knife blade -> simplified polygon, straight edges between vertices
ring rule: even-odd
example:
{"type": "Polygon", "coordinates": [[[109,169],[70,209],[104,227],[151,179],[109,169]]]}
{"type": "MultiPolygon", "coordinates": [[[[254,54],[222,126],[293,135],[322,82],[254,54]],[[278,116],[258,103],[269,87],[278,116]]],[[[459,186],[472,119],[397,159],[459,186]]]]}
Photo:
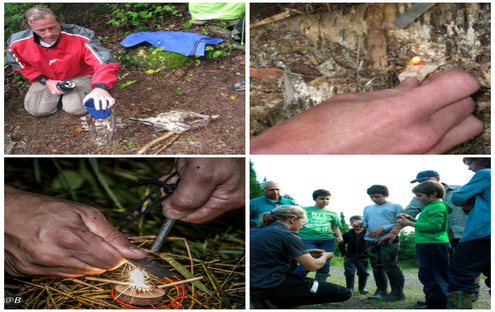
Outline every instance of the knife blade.
{"type": "Polygon", "coordinates": [[[397,27],[401,28],[405,28],[426,12],[426,11],[436,4],[434,3],[418,3],[416,4],[415,4],[394,21],[394,23],[397,27]]]}

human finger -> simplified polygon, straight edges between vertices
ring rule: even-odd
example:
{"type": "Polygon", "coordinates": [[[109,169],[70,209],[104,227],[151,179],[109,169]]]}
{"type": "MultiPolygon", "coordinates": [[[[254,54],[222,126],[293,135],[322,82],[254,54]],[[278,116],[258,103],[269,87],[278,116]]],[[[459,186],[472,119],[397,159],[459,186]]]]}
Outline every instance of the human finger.
{"type": "Polygon", "coordinates": [[[21,256],[27,251],[18,249],[5,251],[5,263],[9,273],[15,276],[60,276],[64,277],[75,276],[80,276],[88,274],[99,274],[104,273],[105,269],[98,268],[90,265],[72,256],[68,250],[55,246],[48,247],[44,246],[38,250],[29,253],[29,256],[21,256]]]}
{"type": "MultiPolygon", "coordinates": [[[[113,248],[108,247],[110,253],[116,251],[122,256],[133,259],[142,259],[146,257],[146,253],[129,242],[127,238],[107,221],[105,217],[97,210],[91,209],[82,214],[82,218],[85,224],[92,234],[99,237],[113,248]]],[[[96,239],[95,243],[98,243],[96,239]]]]}
{"type": "Polygon", "coordinates": [[[201,173],[195,175],[194,170],[192,172],[188,171],[181,174],[181,181],[178,185],[174,193],[166,200],[162,204],[163,212],[165,216],[177,219],[182,219],[186,216],[194,212],[205,204],[210,198],[217,186],[217,183],[213,183],[209,178],[204,177],[201,173]]]}
{"type": "Polygon", "coordinates": [[[447,106],[439,110],[429,117],[429,122],[436,133],[444,134],[450,129],[464,120],[473,112],[475,108],[475,104],[471,97],[468,97],[447,106]]]}
{"type": "Polygon", "coordinates": [[[456,126],[449,130],[439,141],[433,148],[426,152],[428,154],[441,154],[446,152],[456,146],[478,135],[483,132],[484,126],[482,122],[478,119],[472,115],[470,115],[456,126]]]}
{"type": "Polygon", "coordinates": [[[108,105],[107,108],[111,108],[115,103],[115,99],[113,97],[109,96],[107,97],[107,101],[108,105]]]}
{"type": "Polygon", "coordinates": [[[448,105],[469,96],[478,90],[480,86],[479,81],[469,73],[459,70],[447,70],[436,75],[425,81],[419,86],[401,93],[398,101],[404,105],[413,105],[417,108],[416,112],[419,114],[431,114],[448,105]]]}
{"type": "Polygon", "coordinates": [[[360,100],[358,101],[381,99],[389,97],[405,90],[408,90],[419,86],[420,84],[416,78],[412,77],[408,77],[399,84],[399,85],[393,88],[382,90],[367,92],[357,93],[359,92],[350,93],[346,93],[338,95],[330,99],[331,101],[344,100],[360,100]]]}

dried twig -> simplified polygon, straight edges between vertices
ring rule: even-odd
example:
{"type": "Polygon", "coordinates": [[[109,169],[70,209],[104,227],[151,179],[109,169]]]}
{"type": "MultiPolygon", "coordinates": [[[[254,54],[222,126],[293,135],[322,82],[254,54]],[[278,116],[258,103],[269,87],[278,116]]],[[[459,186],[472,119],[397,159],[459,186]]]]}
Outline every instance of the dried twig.
{"type": "Polygon", "coordinates": [[[165,284],[157,286],[157,288],[161,288],[161,289],[173,286],[182,284],[191,282],[196,281],[203,279],[203,277],[201,276],[197,277],[196,277],[189,279],[179,281],[165,284]]]}
{"type": "Polygon", "coordinates": [[[172,144],[178,139],[180,135],[178,134],[177,134],[168,141],[170,142],[168,142],[153,153],[155,155],[160,153],[167,148],[172,144]]]}
{"type": "Polygon", "coordinates": [[[159,142],[167,139],[177,133],[171,132],[169,132],[153,140],[148,143],[143,147],[135,154],[140,155],[146,152],[146,150],[152,146],[153,145],[159,142]]]}

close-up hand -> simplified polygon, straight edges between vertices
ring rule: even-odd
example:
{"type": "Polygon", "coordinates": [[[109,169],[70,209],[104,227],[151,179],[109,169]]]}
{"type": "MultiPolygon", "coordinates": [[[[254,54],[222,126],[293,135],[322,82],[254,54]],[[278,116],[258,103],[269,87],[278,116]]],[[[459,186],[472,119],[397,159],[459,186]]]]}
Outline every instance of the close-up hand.
{"type": "Polygon", "coordinates": [[[65,93],[57,88],[57,83],[61,82],[59,81],[61,80],[54,80],[50,79],[45,82],[46,89],[47,88],[51,94],[56,95],[62,95],[65,93]]]}
{"type": "Polygon", "coordinates": [[[322,256],[322,254],[326,251],[322,249],[311,249],[307,251],[309,252],[311,256],[318,258],[318,257],[322,256]]]}
{"type": "Polygon", "coordinates": [[[245,171],[244,158],[182,158],[177,161],[176,168],[180,181],[174,193],[166,200],[162,203],[163,213],[166,217],[194,223],[202,223],[210,221],[229,211],[244,207],[245,203],[245,180],[244,182],[245,171]]]}
{"type": "Polygon", "coordinates": [[[92,207],[63,199],[22,191],[5,185],[5,271],[14,276],[46,276],[73,277],[91,274],[99,274],[116,268],[124,262],[124,257],[135,259],[141,259],[146,257],[146,253],[130,243],[127,238],[110,224],[101,212],[92,207]]]}
{"type": "Polygon", "coordinates": [[[102,109],[103,110],[110,108],[115,104],[115,99],[111,96],[109,92],[104,89],[100,88],[94,88],[93,91],[86,95],[86,96],[83,101],[83,103],[84,103],[91,98],[93,98],[94,102],[95,109],[98,110],[102,109]]]}
{"type": "Polygon", "coordinates": [[[483,132],[483,123],[471,114],[475,108],[474,102],[470,96],[479,89],[480,85],[477,79],[470,74],[460,70],[448,70],[434,75],[421,83],[416,78],[407,78],[398,86],[391,89],[362,93],[352,93],[339,95],[311,108],[304,112],[280,124],[273,127],[251,140],[251,154],[425,154],[441,154],[483,132]]]}
{"type": "Polygon", "coordinates": [[[394,224],[397,225],[405,227],[406,226],[410,226],[414,224],[415,223],[405,218],[397,218],[396,221],[393,221],[394,224]]]}

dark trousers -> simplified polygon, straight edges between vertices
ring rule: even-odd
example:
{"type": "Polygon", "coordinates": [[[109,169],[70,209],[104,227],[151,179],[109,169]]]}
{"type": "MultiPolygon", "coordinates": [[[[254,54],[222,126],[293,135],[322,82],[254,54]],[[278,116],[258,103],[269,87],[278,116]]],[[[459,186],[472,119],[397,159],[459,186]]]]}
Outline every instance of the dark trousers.
{"type": "Polygon", "coordinates": [[[367,276],[370,274],[367,272],[368,264],[368,259],[366,258],[346,258],[344,262],[344,268],[345,270],[344,275],[350,277],[354,276],[356,274],[356,270],[358,276],[367,276]]]}
{"type": "Polygon", "coordinates": [[[397,264],[397,260],[399,248],[399,244],[398,239],[391,244],[384,243],[380,245],[376,245],[374,241],[366,241],[367,250],[368,252],[371,265],[374,271],[379,271],[383,270],[386,272],[397,271],[401,271],[397,264]]]}
{"type": "Polygon", "coordinates": [[[491,285],[490,277],[491,243],[491,239],[478,239],[459,243],[456,251],[449,265],[448,270],[449,281],[448,292],[462,291],[467,293],[474,294],[477,287],[474,283],[474,281],[482,272],[487,278],[485,282],[489,288],[491,285]]]}
{"type": "Polygon", "coordinates": [[[423,286],[427,306],[431,308],[445,308],[447,303],[447,297],[448,276],[447,271],[449,259],[450,243],[416,243],[416,252],[419,263],[418,277],[423,286]]]}
{"type": "Polygon", "coordinates": [[[314,282],[314,279],[307,278],[293,273],[285,282],[274,290],[265,294],[264,297],[270,300],[272,303],[281,308],[290,308],[296,306],[310,304],[315,304],[335,302],[339,302],[347,300],[352,296],[352,293],[344,287],[335,284],[324,282],[320,282],[316,293],[311,293],[310,290],[314,282]]]}
{"type": "Polygon", "coordinates": [[[449,255],[449,261],[450,261],[455,253],[456,249],[460,239],[459,238],[455,238],[453,239],[449,239],[449,240],[451,247],[449,255]]]}

